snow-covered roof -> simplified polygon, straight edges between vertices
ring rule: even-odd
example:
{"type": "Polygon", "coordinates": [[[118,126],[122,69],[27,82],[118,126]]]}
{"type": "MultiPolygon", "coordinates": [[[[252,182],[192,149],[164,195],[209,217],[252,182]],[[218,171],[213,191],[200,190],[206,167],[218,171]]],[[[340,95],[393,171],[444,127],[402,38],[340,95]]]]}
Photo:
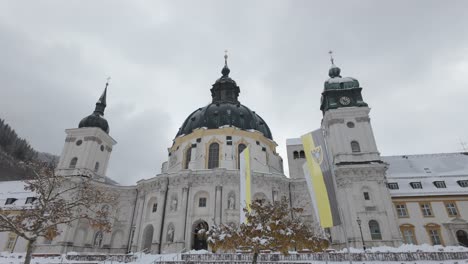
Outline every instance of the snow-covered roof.
{"type": "Polygon", "coordinates": [[[390,189],[391,196],[415,196],[438,195],[466,195],[468,192],[468,187],[463,187],[456,181],[464,180],[468,180],[468,153],[443,153],[441,154],[407,155],[395,156],[385,156],[381,158],[390,165],[387,172],[387,179],[389,183],[398,183],[398,189],[390,189]],[[446,188],[437,188],[433,182],[444,181],[446,188]],[[420,182],[423,188],[414,188],[409,184],[412,182],[420,182]]]}
{"type": "Polygon", "coordinates": [[[28,197],[34,197],[35,195],[33,192],[24,190],[25,185],[24,181],[8,181],[4,182],[0,182],[0,207],[3,209],[14,209],[27,207],[26,202],[28,197]],[[8,198],[17,199],[11,204],[5,205],[8,198]]]}

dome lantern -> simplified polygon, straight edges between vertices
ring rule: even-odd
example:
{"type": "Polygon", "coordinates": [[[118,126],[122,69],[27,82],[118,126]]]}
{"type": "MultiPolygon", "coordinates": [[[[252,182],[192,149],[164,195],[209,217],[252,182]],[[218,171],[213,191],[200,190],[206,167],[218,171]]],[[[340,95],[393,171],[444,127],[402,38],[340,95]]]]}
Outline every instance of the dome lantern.
{"type": "Polygon", "coordinates": [[[90,115],[86,117],[81,120],[78,126],[79,128],[88,127],[96,127],[101,129],[108,134],[109,132],[109,126],[107,120],[103,117],[106,106],[107,89],[108,87],[110,78],[108,78],[105,88],[102,94],[99,99],[96,103],[96,106],[94,112],[90,115]]]}

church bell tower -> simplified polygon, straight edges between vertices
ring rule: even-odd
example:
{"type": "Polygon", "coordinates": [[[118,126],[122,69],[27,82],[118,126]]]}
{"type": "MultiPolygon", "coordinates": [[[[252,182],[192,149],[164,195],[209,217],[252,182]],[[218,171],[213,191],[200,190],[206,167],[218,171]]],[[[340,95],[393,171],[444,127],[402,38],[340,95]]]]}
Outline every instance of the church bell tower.
{"type": "Polygon", "coordinates": [[[396,246],[401,244],[401,237],[394,212],[390,194],[386,184],[386,176],[387,164],[383,162],[378,151],[369,117],[370,109],[363,99],[360,86],[358,80],[350,77],[342,77],[340,68],[335,65],[332,57],[332,64],[328,74],[330,78],[325,82],[321,100],[321,109],[323,113],[322,128],[325,132],[325,137],[330,154],[337,188],[337,198],[341,212],[343,225],[332,228],[332,243],[341,247],[345,246],[346,238],[352,247],[362,248],[362,243],[358,221],[360,221],[364,239],[367,246],[376,246],[383,245],[396,246]]]}
{"type": "Polygon", "coordinates": [[[92,177],[97,180],[104,180],[110,156],[113,146],[117,143],[109,134],[109,126],[107,120],[103,117],[106,106],[106,102],[108,81],[103,93],[97,102],[94,112],[81,120],[77,128],[68,129],[65,131],[67,135],[65,141],[64,147],[57,167],[57,174],[67,176],[76,175],[92,177]]]}

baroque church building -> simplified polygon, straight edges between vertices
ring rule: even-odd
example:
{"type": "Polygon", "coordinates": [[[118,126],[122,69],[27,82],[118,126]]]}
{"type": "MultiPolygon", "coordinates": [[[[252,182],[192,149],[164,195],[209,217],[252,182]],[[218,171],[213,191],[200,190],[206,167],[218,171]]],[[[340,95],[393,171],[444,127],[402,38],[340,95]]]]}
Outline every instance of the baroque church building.
{"type": "MultiPolygon", "coordinates": [[[[91,228],[84,220],[62,227],[63,232],[52,241],[38,241],[35,252],[99,252],[122,253],[146,250],[153,253],[169,253],[208,248],[206,240],[196,235],[201,229],[208,230],[212,224],[239,223],[241,206],[240,187],[240,153],[248,147],[251,155],[252,199],[274,202],[284,198],[288,199],[291,206],[304,208],[303,220],[312,224],[316,219],[302,168],[305,156],[301,141],[297,138],[287,139],[289,178],[284,175],[282,159],[276,151],[277,145],[267,124],[260,116],[239,101],[240,88],[231,76],[226,60],[220,76],[211,87],[212,102],[193,111],[183,123],[168,150],[168,160],[162,164],[161,173],[152,178],[138,181],[136,186],[120,186],[106,176],[107,165],[117,141],[111,137],[108,123],[104,116],[107,87],[97,103],[94,112],[80,121],[78,127],[66,130],[65,143],[56,172],[61,175],[88,175],[102,185],[119,192],[118,205],[114,209],[113,228],[109,234],[91,228]]],[[[404,242],[454,245],[460,243],[468,231],[468,198],[466,194],[468,183],[468,156],[458,153],[448,158],[431,154],[430,163],[459,160],[456,164],[433,168],[439,178],[452,188],[447,193],[427,192],[422,198],[409,189],[403,194],[390,186],[403,180],[407,184],[418,181],[430,189],[433,175],[419,175],[418,164],[406,168],[405,162],[417,158],[409,155],[403,162],[399,156],[381,158],[373,133],[369,115],[370,109],[361,94],[362,89],[355,78],[341,77],[340,69],[332,63],[322,94],[321,109],[323,116],[321,125],[331,158],[342,224],[327,230],[334,248],[344,248],[347,241],[353,247],[388,245],[399,246],[404,242]],[[419,227],[419,218],[413,219],[420,210],[421,201],[428,203],[443,202],[444,196],[456,209],[450,217],[432,217],[423,227],[419,227]],[[411,213],[409,209],[410,202],[417,204],[411,213]]],[[[0,234],[0,246],[9,251],[24,252],[25,242],[6,232],[0,234]]],[[[13,195],[19,195],[16,203],[24,202],[29,194],[19,192],[15,194],[3,191],[0,195],[0,203],[13,195]]],[[[5,182],[2,190],[8,188],[19,189],[20,182],[5,182]]]]}

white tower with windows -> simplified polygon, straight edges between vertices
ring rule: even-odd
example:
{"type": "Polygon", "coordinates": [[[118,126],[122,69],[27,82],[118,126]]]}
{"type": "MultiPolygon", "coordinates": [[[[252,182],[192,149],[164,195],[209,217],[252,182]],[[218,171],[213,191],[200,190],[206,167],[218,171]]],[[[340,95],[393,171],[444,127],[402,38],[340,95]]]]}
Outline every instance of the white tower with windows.
{"type": "Polygon", "coordinates": [[[337,198],[341,211],[343,225],[333,228],[331,234],[333,243],[343,246],[347,239],[353,247],[374,246],[384,245],[395,246],[401,244],[401,238],[392,204],[390,193],[387,188],[386,175],[388,164],[383,162],[378,151],[371,125],[369,115],[370,109],[362,99],[360,83],[354,78],[344,78],[340,76],[340,69],[334,65],[332,59],[332,66],[329,72],[330,79],[326,81],[322,96],[321,109],[323,113],[322,127],[325,132],[325,137],[333,165],[337,189],[337,198]]]}
{"type": "Polygon", "coordinates": [[[109,126],[107,120],[103,117],[106,104],[106,96],[108,83],[106,83],[106,88],[96,104],[95,112],[81,120],[78,128],[68,129],[65,131],[67,135],[62,153],[57,168],[57,173],[61,175],[83,175],[90,176],[97,179],[104,179],[113,146],[117,143],[109,134],[109,126]]]}

